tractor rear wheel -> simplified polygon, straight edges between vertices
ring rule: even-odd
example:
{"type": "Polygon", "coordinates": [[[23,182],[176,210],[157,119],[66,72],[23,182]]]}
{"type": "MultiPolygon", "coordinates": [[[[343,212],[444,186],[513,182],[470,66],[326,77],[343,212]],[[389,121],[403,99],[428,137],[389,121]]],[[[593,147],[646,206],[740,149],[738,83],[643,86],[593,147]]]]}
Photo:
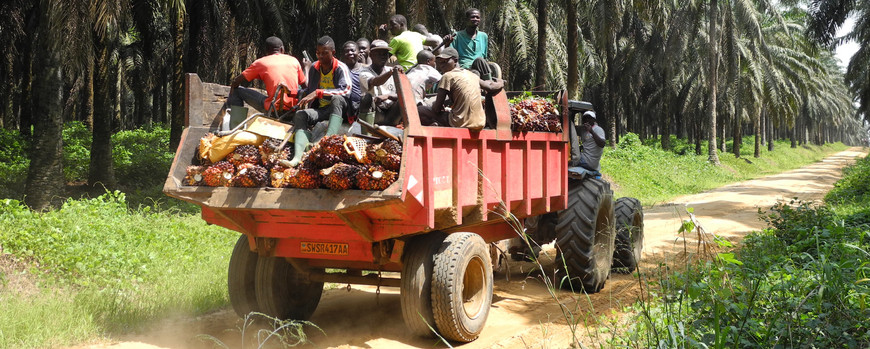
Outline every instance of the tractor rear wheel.
{"type": "Polygon", "coordinates": [[[256,290],[257,302],[261,312],[271,317],[283,320],[306,320],[310,318],[317,306],[322,295],[323,283],[310,281],[283,258],[269,257],[260,257],[257,264],[256,283],[256,290]]]}
{"type": "Polygon", "coordinates": [[[433,314],[440,334],[447,339],[460,342],[470,342],[477,338],[482,331],[488,315],[492,301],[493,275],[489,247],[479,235],[472,233],[455,233],[448,236],[435,255],[432,282],[432,300],[433,314]]]}
{"type": "Polygon", "coordinates": [[[431,286],[433,271],[434,255],[446,237],[443,232],[434,232],[412,238],[405,246],[402,258],[403,263],[400,282],[400,301],[404,322],[414,335],[421,336],[432,336],[435,322],[432,310],[431,293],[431,286]]]}
{"type": "Polygon", "coordinates": [[[257,262],[259,258],[258,254],[254,252],[250,249],[247,235],[242,234],[236,243],[231,256],[228,269],[228,279],[227,277],[229,299],[235,312],[241,317],[245,317],[248,313],[259,311],[256,295],[255,283],[257,262]]]}
{"type": "Polygon", "coordinates": [[[564,267],[567,274],[566,278],[560,281],[560,286],[595,294],[602,289],[610,273],[612,264],[615,238],[612,192],[608,183],[598,179],[586,179],[581,181],[569,181],[568,208],[559,212],[555,227],[556,237],[556,244],[560,253],[556,264],[558,268],[564,267]]]}
{"type": "Polygon", "coordinates": [[[615,243],[615,249],[613,257],[613,270],[622,273],[629,273],[634,271],[637,267],[642,254],[644,236],[643,211],[642,205],[638,199],[627,197],[616,199],[614,213],[617,233],[615,243]]]}

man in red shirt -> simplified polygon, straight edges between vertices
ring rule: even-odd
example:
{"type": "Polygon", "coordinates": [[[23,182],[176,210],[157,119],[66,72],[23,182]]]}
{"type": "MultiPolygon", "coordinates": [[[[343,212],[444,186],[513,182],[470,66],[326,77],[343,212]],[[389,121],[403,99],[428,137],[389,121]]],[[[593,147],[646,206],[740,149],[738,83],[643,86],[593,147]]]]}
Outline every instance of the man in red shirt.
{"type": "Polygon", "coordinates": [[[285,85],[291,93],[283,98],[283,109],[288,110],[297,104],[300,87],[304,87],[306,83],[306,77],[299,62],[295,57],[285,54],[283,42],[278,38],[273,36],[266,39],[265,43],[267,55],[255,61],[232,82],[231,89],[227,102],[231,109],[235,106],[241,107],[246,102],[260,112],[265,112],[270,106],[274,98],[279,84],[285,85]],[[268,96],[248,88],[238,86],[244,82],[248,82],[258,78],[264,82],[268,96]]]}

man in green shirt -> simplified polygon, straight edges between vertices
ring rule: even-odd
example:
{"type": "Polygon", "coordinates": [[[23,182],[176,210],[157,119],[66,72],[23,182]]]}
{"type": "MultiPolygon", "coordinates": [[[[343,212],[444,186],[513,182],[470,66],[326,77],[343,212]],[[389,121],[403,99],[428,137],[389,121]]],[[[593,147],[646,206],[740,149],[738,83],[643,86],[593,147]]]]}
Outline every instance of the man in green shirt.
{"type": "Polygon", "coordinates": [[[389,28],[390,33],[394,36],[389,43],[390,51],[396,58],[398,63],[405,71],[409,69],[417,63],[416,57],[418,52],[422,50],[424,45],[431,45],[432,43],[422,34],[412,31],[407,30],[407,21],[405,17],[397,14],[391,17],[388,24],[380,26],[383,29],[389,28]]]}
{"type": "Polygon", "coordinates": [[[493,76],[487,60],[488,56],[488,34],[478,30],[480,22],[481,14],[479,10],[475,8],[471,8],[466,11],[467,21],[466,29],[444,37],[444,44],[456,49],[459,55],[459,65],[463,68],[468,69],[480,76],[481,80],[490,80],[493,76]]]}

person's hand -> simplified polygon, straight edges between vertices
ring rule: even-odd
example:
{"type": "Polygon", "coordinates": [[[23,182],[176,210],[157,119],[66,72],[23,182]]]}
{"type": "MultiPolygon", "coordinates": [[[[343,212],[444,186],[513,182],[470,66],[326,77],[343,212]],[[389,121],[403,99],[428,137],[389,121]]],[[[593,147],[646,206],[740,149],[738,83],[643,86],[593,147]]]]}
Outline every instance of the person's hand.
{"type": "Polygon", "coordinates": [[[373,100],[375,104],[379,104],[384,102],[389,99],[389,96],[387,95],[378,95],[380,96],[375,96],[373,100]]]}
{"type": "Polygon", "coordinates": [[[317,96],[316,91],[314,91],[302,98],[298,103],[299,106],[305,106],[317,98],[317,96]]]}
{"type": "Polygon", "coordinates": [[[593,128],[593,125],[589,123],[584,123],[583,125],[585,128],[587,132],[591,133],[593,128]]]}
{"type": "Polygon", "coordinates": [[[442,39],[443,42],[442,47],[446,47],[450,45],[451,44],[455,37],[455,33],[453,34],[449,34],[445,35],[442,39]]]}
{"type": "Polygon", "coordinates": [[[377,29],[378,29],[378,31],[386,32],[387,30],[387,24],[380,24],[377,29]]]}

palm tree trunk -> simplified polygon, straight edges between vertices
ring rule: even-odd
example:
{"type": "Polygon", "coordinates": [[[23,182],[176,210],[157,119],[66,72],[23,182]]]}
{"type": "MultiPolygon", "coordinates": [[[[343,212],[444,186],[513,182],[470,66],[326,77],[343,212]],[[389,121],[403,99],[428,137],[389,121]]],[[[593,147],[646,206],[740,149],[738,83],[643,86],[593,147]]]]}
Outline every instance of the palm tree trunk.
{"type": "Polygon", "coordinates": [[[94,112],[92,138],[88,178],[88,184],[93,186],[99,183],[103,184],[106,188],[111,189],[115,188],[115,181],[113,168],[111,138],[112,126],[112,120],[115,113],[115,98],[117,94],[117,67],[110,63],[111,59],[110,55],[111,50],[106,44],[100,44],[98,53],[99,60],[95,67],[94,88],[95,95],[94,102],[94,112]]]}
{"type": "Polygon", "coordinates": [[[51,207],[52,201],[62,196],[64,188],[62,141],[63,84],[61,62],[61,52],[53,47],[52,43],[58,35],[50,31],[51,17],[47,8],[37,9],[40,19],[40,24],[37,35],[40,44],[34,47],[35,66],[39,68],[34,71],[32,104],[33,138],[29,167],[25,187],[25,203],[34,210],[44,210],[51,207]]]}
{"type": "Polygon", "coordinates": [[[716,137],[717,97],[719,49],[717,30],[718,12],[718,0],[711,0],[710,5],[709,28],[710,46],[710,54],[708,58],[709,69],[708,90],[709,95],[708,110],[708,119],[710,123],[710,129],[708,141],[708,160],[714,165],[718,166],[720,163],[716,148],[717,144],[716,137]]]}
{"type": "Polygon", "coordinates": [[[755,135],[754,140],[755,140],[754,149],[754,157],[759,159],[761,150],[763,139],[764,132],[762,126],[763,112],[761,115],[755,114],[758,115],[754,119],[754,131],[755,135]]]}
{"type": "Polygon", "coordinates": [[[184,117],[183,113],[184,107],[184,69],[185,47],[184,43],[185,33],[185,26],[184,19],[181,14],[173,16],[173,24],[175,29],[174,38],[174,64],[172,92],[172,109],[170,119],[170,149],[176,149],[179,144],[184,125],[184,117]]]}
{"type": "Polygon", "coordinates": [[[546,58],[547,37],[546,32],[548,20],[547,6],[548,6],[547,0],[538,0],[537,5],[538,5],[538,22],[536,66],[535,83],[535,89],[543,89],[546,82],[547,61],[546,58]]]}
{"type": "Polygon", "coordinates": [[[567,0],[567,57],[568,61],[567,66],[568,75],[567,80],[567,91],[569,99],[577,98],[578,94],[579,78],[579,65],[578,58],[579,40],[578,31],[577,8],[577,0],[567,0]]]}
{"type": "Polygon", "coordinates": [[[774,141],[776,138],[775,131],[771,117],[765,112],[766,117],[765,118],[768,126],[767,127],[768,137],[767,142],[768,151],[772,152],[774,149],[774,141]]]}

